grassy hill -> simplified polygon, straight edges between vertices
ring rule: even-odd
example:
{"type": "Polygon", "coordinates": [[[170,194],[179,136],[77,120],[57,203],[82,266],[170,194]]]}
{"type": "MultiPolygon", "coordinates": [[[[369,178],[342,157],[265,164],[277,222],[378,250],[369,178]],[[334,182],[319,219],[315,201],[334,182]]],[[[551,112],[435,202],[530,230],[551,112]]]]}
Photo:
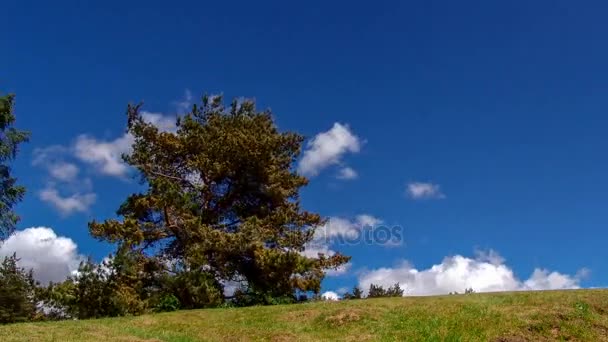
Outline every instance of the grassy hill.
{"type": "Polygon", "coordinates": [[[0,326],[0,341],[226,341],[257,340],[280,341],[346,340],[451,341],[525,341],[562,340],[608,341],[608,290],[575,290],[563,291],[529,292],[373,299],[336,302],[323,302],[278,306],[199,310],[109,319],[36,323],[0,326]]]}

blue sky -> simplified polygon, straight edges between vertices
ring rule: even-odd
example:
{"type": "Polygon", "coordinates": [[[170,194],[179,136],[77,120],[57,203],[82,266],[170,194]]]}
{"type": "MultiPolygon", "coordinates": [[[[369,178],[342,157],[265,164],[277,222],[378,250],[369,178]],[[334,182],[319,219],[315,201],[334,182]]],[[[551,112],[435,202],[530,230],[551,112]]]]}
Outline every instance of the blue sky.
{"type": "Polygon", "coordinates": [[[0,89],[17,94],[16,113],[19,127],[32,131],[32,139],[21,151],[14,170],[30,193],[17,209],[22,217],[20,228],[46,227],[5,245],[30,256],[32,266],[40,266],[40,255],[63,248],[58,267],[81,254],[100,259],[113,249],[88,237],[87,221],[112,217],[125,196],[139,188],[133,177],[104,173],[104,160],[92,153],[116,148],[124,136],[126,104],[144,100],[146,110],[168,118],[181,110],[180,102],[196,99],[204,92],[257,99],[258,108],[272,108],[279,128],[304,134],[320,161],[308,187],[302,193],[304,207],[322,214],[344,229],[361,229],[357,215],[370,215],[386,225],[404,227],[402,245],[325,246],[354,256],[349,270],[327,278],[323,289],[335,291],[358,284],[412,281],[412,293],[439,292],[469,284],[481,290],[608,285],[607,225],[608,123],[608,58],[606,14],[608,7],[604,2],[538,1],[492,2],[488,1],[360,2],[213,2],[99,2],[94,4],[77,1],[39,2],[21,1],[4,4],[0,22],[0,89]],[[336,176],[347,166],[358,175],[346,180],[336,176]],[[53,167],[64,166],[58,179],[53,167]]]}

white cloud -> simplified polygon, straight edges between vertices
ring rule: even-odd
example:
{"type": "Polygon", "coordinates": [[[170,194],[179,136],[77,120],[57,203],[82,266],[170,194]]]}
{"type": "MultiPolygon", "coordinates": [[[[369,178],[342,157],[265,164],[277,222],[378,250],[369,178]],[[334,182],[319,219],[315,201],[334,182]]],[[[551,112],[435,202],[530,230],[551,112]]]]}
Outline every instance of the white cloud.
{"type": "Polygon", "coordinates": [[[63,181],[70,181],[76,178],[79,172],[79,168],[75,164],[63,162],[50,165],[48,170],[50,175],[54,178],[63,181]]]}
{"type": "Polygon", "coordinates": [[[431,183],[417,182],[412,182],[407,185],[406,193],[409,197],[413,199],[442,199],[446,197],[441,191],[440,185],[431,183]]]}
{"type": "Polygon", "coordinates": [[[143,110],[141,114],[144,121],[153,125],[157,127],[160,131],[174,133],[176,130],[176,117],[168,116],[164,115],[160,113],[155,113],[144,111],[143,110]]]}
{"type": "MultiPolygon", "coordinates": [[[[129,166],[122,161],[122,155],[127,154],[131,152],[134,139],[131,134],[126,133],[117,139],[106,141],[102,141],[85,134],[78,136],[73,147],[74,153],[77,158],[86,163],[93,165],[100,173],[112,176],[124,177],[129,170],[129,166]]],[[[144,112],[140,113],[145,121],[154,125],[164,132],[174,132],[176,128],[175,123],[175,118],[162,115],[158,113],[144,112]]]]}
{"type": "Polygon", "coordinates": [[[48,172],[48,178],[46,187],[38,193],[39,198],[43,201],[50,204],[59,211],[62,215],[66,216],[76,212],[86,212],[91,205],[95,202],[96,195],[91,192],[92,186],[90,179],[79,177],[80,169],[76,164],[65,161],[70,149],[56,145],[45,148],[39,148],[34,150],[32,165],[43,167],[48,172]],[[64,194],[68,193],[71,195],[65,196],[61,195],[58,189],[59,185],[64,194]]]}
{"type": "Polygon", "coordinates": [[[78,253],[77,246],[70,238],[58,236],[51,228],[43,227],[33,227],[17,231],[0,245],[0,257],[9,256],[16,252],[19,266],[28,269],[33,269],[35,278],[42,283],[46,284],[50,281],[57,282],[64,280],[78,269],[79,263],[85,258],[78,253]]]}
{"type": "Polygon", "coordinates": [[[54,185],[50,185],[39,192],[39,198],[43,201],[48,203],[58,210],[62,215],[66,216],[76,212],[86,212],[96,201],[96,193],[75,193],[65,197],[61,195],[54,185]]]}
{"type": "Polygon", "coordinates": [[[64,147],[57,145],[56,145],[45,148],[36,148],[33,153],[32,165],[36,166],[40,166],[46,169],[49,174],[52,178],[60,181],[69,182],[73,180],[78,176],[79,169],[75,164],[62,160],[65,154],[67,149],[64,147]]]}
{"type": "Polygon", "coordinates": [[[336,292],[330,291],[325,291],[321,296],[322,299],[328,301],[337,301],[341,298],[339,296],[336,292]]]}
{"type": "Polygon", "coordinates": [[[341,168],[337,176],[338,179],[347,180],[357,179],[358,175],[356,171],[350,167],[344,167],[342,168],[341,168]]]}
{"type": "MultiPolygon", "coordinates": [[[[124,177],[129,171],[129,166],[123,162],[122,155],[130,153],[134,142],[133,136],[127,133],[113,140],[104,141],[85,134],[78,136],[70,147],[55,145],[44,148],[35,148],[31,165],[43,167],[48,173],[47,186],[38,193],[40,199],[49,204],[59,211],[61,215],[66,216],[76,212],[85,212],[96,202],[96,194],[92,192],[92,184],[90,179],[79,176],[80,170],[78,165],[67,160],[77,160],[93,166],[96,171],[102,174],[120,177],[124,177]]],[[[172,133],[176,131],[176,118],[160,114],[142,111],[143,120],[156,126],[160,131],[172,133]]]]}
{"type": "Polygon", "coordinates": [[[359,284],[363,290],[367,290],[372,283],[387,286],[399,282],[405,290],[405,295],[426,295],[447,294],[455,291],[461,293],[469,287],[478,292],[567,289],[579,288],[582,275],[578,274],[573,276],[556,272],[552,272],[542,269],[535,269],[529,279],[522,281],[517,278],[511,268],[504,264],[504,259],[495,252],[491,251],[474,259],[458,255],[447,257],[439,264],[435,265],[428,269],[418,270],[405,260],[394,268],[381,268],[361,273],[359,277],[359,284]]]}
{"type": "Polygon", "coordinates": [[[320,239],[329,239],[333,237],[337,237],[356,238],[359,234],[360,229],[362,228],[357,221],[352,221],[348,219],[339,217],[332,217],[322,226],[317,228],[315,232],[315,238],[320,239]]]}
{"type": "Polygon", "coordinates": [[[334,123],[333,127],[328,131],[319,133],[307,144],[307,148],[304,152],[303,157],[300,161],[298,167],[298,171],[302,174],[308,176],[317,176],[321,170],[331,165],[339,164],[343,155],[347,153],[355,153],[359,152],[361,143],[359,138],[353,134],[347,125],[343,125],[339,123],[334,123]]]}
{"type": "Polygon", "coordinates": [[[334,269],[329,269],[325,271],[326,276],[331,277],[335,277],[345,275],[352,267],[352,263],[349,262],[347,263],[339,266],[338,268],[334,269]]]}
{"type": "Polygon", "coordinates": [[[362,227],[374,227],[384,222],[382,220],[370,215],[366,214],[361,214],[363,215],[358,215],[356,218],[356,224],[357,224],[362,227]]]}
{"type": "Polygon", "coordinates": [[[338,217],[330,217],[324,225],[316,228],[313,240],[306,245],[303,254],[309,257],[316,257],[320,253],[330,256],[336,254],[330,247],[331,241],[341,238],[352,242],[361,237],[361,231],[365,228],[375,227],[383,221],[370,215],[364,214],[357,216],[354,220],[338,217]]]}
{"type": "Polygon", "coordinates": [[[131,135],[126,134],[121,137],[111,141],[101,141],[87,135],[82,135],[78,136],[74,144],[74,150],[75,156],[84,162],[92,165],[98,169],[100,173],[113,176],[123,176],[128,172],[128,167],[122,160],[122,154],[130,152],[134,141],[131,135]]]}

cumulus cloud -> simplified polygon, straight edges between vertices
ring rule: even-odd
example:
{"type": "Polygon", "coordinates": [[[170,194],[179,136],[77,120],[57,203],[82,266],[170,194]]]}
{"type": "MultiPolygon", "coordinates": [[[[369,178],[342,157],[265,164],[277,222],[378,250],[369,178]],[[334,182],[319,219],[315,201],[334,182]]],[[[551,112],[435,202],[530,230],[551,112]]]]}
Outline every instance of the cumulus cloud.
{"type": "Polygon", "coordinates": [[[340,299],[339,295],[335,292],[331,291],[325,291],[321,296],[323,300],[330,301],[336,301],[340,299]]]}
{"type": "Polygon", "coordinates": [[[78,253],[77,245],[70,238],[58,236],[51,228],[45,227],[33,227],[16,232],[12,235],[0,245],[0,257],[9,256],[15,253],[20,260],[18,262],[19,266],[28,269],[33,269],[35,278],[42,283],[46,284],[51,281],[56,282],[64,280],[78,269],[79,263],[85,258],[78,253]]]}
{"type": "Polygon", "coordinates": [[[358,175],[356,171],[350,167],[344,167],[339,170],[337,177],[339,179],[346,180],[350,180],[355,179],[359,176],[358,175]]]}
{"type": "Polygon", "coordinates": [[[78,136],[74,144],[74,150],[75,156],[84,162],[93,165],[100,173],[113,176],[123,176],[128,172],[128,167],[122,160],[122,154],[130,152],[134,140],[131,135],[126,134],[121,137],[111,141],[102,141],[88,135],[82,135],[78,136]]]}
{"type": "Polygon", "coordinates": [[[419,182],[409,182],[407,186],[406,192],[409,197],[416,200],[421,199],[442,199],[446,197],[442,192],[438,184],[419,182]]]}
{"type": "MultiPolygon", "coordinates": [[[[122,155],[130,153],[134,142],[133,135],[126,133],[120,137],[109,141],[100,140],[85,134],[78,136],[73,146],[73,150],[76,157],[82,161],[95,167],[100,173],[111,176],[124,177],[129,170],[128,165],[123,162],[122,155]]],[[[158,127],[160,131],[167,132],[174,132],[176,128],[175,123],[175,118],[156,113],[146,112],[142,112],[142,117],[145,121],[158,127]]]]}
{"type": "Polygon", "coordinates": [[[61,215],[67,216],[73,213],[80,212],[87,212],[91,205],[95,203],[97,197],[95,193],[75,193],[68,196],[62,196],[56,188],[55,189],[52,185],[39,192],[39,198],[43,201],[49,204],[59,211],[61,215]]]}
{"type": "MultiPolygon", "coordinates": [[[[307,147],[298,165],[298,172],[307,176],[314,176],[318,175],[320,171],[331,165],[339,164],[343,156],[347,153],[356,153],[360,151],[361,142],[359,138],[353,134],[348,126],[338,123],[334,123],[333,127],[328,131],[317,134],[312,140],[308,142],[307,147]]],[[[354,170],[349,171],[345,171],[352,177],[354,170]]]]}
{"type": "Polygon", "coordinates": [[[574,289],[580,287],[580,281],[584,274],[569,275],[537,268],[527,280],[518,280],[513,271],[496,252],[490,251],[473,259],[459,255],[447,257],[439,264],[434,265],[427,269],[418,270],[407,261],[403,261],[395,267],[389,267],[363,272],[359,275],[359,284],[364,290],[369,288],[370,284],[378,284],[387,287],[399,282],[405,290],[405,295],[426,295],[447,294],[454,291],[462,293],[466,288],[471,288],[477,292],[536,290],[574,289]]]}

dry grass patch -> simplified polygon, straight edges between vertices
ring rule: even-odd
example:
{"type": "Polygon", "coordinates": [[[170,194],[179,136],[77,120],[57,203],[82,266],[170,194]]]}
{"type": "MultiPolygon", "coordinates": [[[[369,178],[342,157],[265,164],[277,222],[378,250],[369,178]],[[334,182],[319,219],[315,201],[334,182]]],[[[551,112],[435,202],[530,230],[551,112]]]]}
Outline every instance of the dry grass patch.
{"type": "Polygon", "coordinates": [[[325,322],[332,326],[341,326],[350,323],[359,321],[362,317],[363,313],[361,309],[355,309],[349,308],[351,309],[342,310],[332,315],[325,318],[325,322]]]}

